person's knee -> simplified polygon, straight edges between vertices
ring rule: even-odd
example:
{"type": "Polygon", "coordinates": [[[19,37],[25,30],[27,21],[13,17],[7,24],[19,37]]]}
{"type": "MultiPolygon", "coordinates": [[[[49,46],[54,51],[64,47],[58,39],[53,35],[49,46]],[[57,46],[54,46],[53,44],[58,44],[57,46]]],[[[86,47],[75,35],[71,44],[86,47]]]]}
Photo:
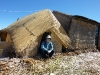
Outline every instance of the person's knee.
{"type": "Polygon", "coordinates": [[[54,53],[54,51],[51,51],[50,55],[53,55],[54,53]]]}
{"type": "Polygon", "coordinates": [[[53,54],[54,52],[52,49],[51,53],[53,54]]]}

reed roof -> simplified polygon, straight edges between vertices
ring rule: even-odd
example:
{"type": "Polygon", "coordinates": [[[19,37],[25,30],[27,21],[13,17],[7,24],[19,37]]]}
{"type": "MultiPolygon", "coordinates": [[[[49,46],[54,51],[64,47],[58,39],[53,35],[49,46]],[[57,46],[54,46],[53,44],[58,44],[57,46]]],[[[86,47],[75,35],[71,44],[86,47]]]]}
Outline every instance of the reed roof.
{"type": "Polygon", "coordinates": [[[96,21],[83,16],[75,15],[71,18],[78,20],[85,21],[83,22],[91,23],[91,24],[100,26],[100,23],[96,21]]]}
{"type": "Polygon", "coordinates": [[[67,33],[68,33],[69,29],[72,16],[73,15],[69,15],[58,11],[53,11],[53,13],[54,15],[61,24],[63,28],[64,28],[67,33]]]}
{"type": "Polygon", "coordinates": [[[60,43],[66,47],[68,47],[69,44],[67,43],[71,41],[70,40],[65,31],[62,27],[58,20],[56,18],[53,14],[49,9],[45,9],[47,10],[43,10],[32,14],[25,17],[21,19],[20,19],[11,25],[6,28],[6,31],[10,33],[12,41],[13,41],[13,45],[16,50],[18,51],[22,51],[27,49],[31,49],[29,50],[33,49],[29,47],[35,47],[38,43],[37,41],[42,34],[48,30],[49,30],[55,35],[56,39],[58,39],[60,43]],[[33,46],[30,46],[31,45],[33,46]]]}

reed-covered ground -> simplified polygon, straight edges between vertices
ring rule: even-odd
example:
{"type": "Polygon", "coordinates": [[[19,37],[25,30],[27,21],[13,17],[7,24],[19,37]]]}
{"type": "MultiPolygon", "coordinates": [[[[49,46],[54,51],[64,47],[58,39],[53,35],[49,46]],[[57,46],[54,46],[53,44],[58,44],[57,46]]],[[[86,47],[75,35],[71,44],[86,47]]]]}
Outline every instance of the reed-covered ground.
{"type": "Polygon", "coordinates": [[[63,54],[58,54],[54,55],[54,57],[50,59],[47,59],[45,60],[37,56],[36,58],[25,58],[21,59],[23,58],[18,59],[20,58],[16,58],[10,59],[0,60],[0,75],[48,75],[52,74],[57,75],[100,75],[100,53],[98,52],[89,52],[87,53],[82,53],[78,55],[72,56],[66,56],[66,53],[65,55],[63,54]]]}

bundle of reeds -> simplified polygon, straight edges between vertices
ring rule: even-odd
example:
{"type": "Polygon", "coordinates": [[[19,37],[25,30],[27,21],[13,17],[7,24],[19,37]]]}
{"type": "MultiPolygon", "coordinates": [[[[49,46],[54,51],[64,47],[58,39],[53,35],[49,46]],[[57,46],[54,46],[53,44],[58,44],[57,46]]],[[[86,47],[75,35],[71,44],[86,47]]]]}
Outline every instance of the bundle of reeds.
{"type": "Polygon", "coordinates": [[[78,20],[74,19],[72,19],[71,27],[70,30],[69,35],[70,33],[70,38],[72,42],[71,43],[72,48],[75,49],[80,49],[91,48],[89,49],[95,48],[95,39],[96,29],[96,25],[91,25],[90,23],[78,20]]]}

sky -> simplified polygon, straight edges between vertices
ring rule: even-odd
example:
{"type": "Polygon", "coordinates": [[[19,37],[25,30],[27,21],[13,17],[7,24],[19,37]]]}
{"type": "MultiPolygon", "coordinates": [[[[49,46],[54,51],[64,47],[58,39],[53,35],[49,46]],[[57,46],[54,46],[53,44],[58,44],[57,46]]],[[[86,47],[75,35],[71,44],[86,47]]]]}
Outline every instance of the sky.
{"type": "Polygon", "coordinates": [[[99,22],[100,22],[100,0],[0,0],[0,29],[6,28],[8,26],[17,21],[18,18],[23,18],[23,17],[36,12],[41,11],[39,10],[50,9],[51,11],[56,10],[67,14],[74,15],[79,15],[95,20],[99,22]]]}

